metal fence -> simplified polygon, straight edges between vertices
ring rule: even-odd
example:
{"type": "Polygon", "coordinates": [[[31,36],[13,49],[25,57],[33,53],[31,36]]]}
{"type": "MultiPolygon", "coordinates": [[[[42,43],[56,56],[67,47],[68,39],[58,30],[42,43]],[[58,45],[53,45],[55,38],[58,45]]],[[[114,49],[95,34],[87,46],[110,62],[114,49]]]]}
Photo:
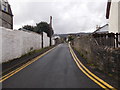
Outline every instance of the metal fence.
{"type": "Polygon", "coordinates": [[[97,42],[98,44],[98,45],[112,47],[116,48],[120,47],[120,33],[115,33],[117,34],[113,33],[101,34],[99,34],[95,33],[97,34],[93,34],[93,36],[97,42]]]}

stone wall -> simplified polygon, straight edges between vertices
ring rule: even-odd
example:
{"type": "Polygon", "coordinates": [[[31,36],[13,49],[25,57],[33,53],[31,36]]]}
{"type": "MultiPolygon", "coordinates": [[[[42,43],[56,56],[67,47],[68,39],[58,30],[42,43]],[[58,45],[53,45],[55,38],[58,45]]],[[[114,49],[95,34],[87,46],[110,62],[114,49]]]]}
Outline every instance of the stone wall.
{"type": "Polygon", "coordinates": [[[8,14],[8,13],[5,12],[0,10],[0,23],[1,21],[0,26],[11,29],[13,28],[13,16],[8,14]]]}
{"type": "Polygon", "coordinates": [[[112,48],[100,46],[98,45],[96,40],[91,36],[81,36],[76,38],[75,38],[73,42],[73,47],[86,59],[88,63],[93,65],[100,70],[108,74],[113,74],[117,77],[114,78],[118,78],[118,69],[120,69],[120,48],[112,48]]]}
{"type": "MultiPolygon", "coordinates": [[[[12,30],[0,27],[0,44],[1,42],[0,47],[0,63],[5,62],[9,61],[7,60],[11,60],[17,58],[18,58],[27,53],[34,50],[41,49],[42,41],[41,43],[42,39],[41,41],[41,35],[33,32],[28,32],[16,30],[12,30]]],[[[48,47],[49,45],[49,36],[48,38],[46,33],[44,33],[44,39],[43,44],[44,42],[44,47],[48,47]]]]}

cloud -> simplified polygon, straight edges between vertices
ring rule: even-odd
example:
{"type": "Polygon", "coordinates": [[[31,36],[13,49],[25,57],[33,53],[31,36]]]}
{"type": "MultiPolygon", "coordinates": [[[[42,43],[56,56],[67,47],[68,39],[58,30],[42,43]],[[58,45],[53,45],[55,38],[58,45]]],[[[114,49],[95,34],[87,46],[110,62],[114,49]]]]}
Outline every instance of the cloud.
{"type": "Polygon", "coordinates": [[[91,32],[95,30],[96,25],[103,25],[107,23],[107,21],[105,17],[106,6],[107,0],[99,0],[99,2],[96,0],[23,0],[25,1],[19,0],[9,0],[10,3],[13,11],[14,17],[14,28],[18,29],[19,28],[26,24],[35,25],[35,23],[37,23],[41,21],[45,21],[49,23],[49,16],[53,16],[53,27],[55,31],[55,33],[63,33],[80,32],[91,32]]]}

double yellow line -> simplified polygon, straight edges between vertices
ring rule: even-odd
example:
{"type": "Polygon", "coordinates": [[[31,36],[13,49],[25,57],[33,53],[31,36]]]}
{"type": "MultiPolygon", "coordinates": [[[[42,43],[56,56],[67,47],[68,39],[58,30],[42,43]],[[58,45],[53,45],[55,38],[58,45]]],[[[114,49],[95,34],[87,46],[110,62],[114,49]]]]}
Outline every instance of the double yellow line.
{"type": "Polygon", "coordinates": [[[70,52],[75,62],[81,71],[92,80],[101,87],[107,90],[112,89],[113,90],[117,90],[109,84],[104,81],[91,72],[82,64],[75,54],[73,50],[69,44],[69,46],[70,52]]]}
{"type": "Polygon", "coordinates": [[[57,47],[55,47],[51,49],[39,56],[29,61],[25,64],[16,69],[5,75],[0,78],[0,83],[1,83],[14,75],[25,68],[33,63],[38,60],[42,57],[47,54],[51,51],[57,47]]]}

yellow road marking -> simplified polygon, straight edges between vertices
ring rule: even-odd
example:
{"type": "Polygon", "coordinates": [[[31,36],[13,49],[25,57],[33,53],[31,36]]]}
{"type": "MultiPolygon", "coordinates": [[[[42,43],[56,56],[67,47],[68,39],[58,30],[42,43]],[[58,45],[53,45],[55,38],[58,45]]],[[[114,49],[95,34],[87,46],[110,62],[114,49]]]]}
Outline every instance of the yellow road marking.
{"type": "Polygon", "coordinates": [[[15,74],[23,69],[29,65],[29,63],[27,64],[21,68],[17,70],[13,73],[12,73],[8,76],[1,80],[0,81],[1,82],[2,82],[9,78],[15,74]]]}
{"type": "MultiPolygon", "coordinates": [[[[105,82],[92,73],[80,61],[77,57],[72,49],[71,46],[68,47],[70,48],[70,52],[71,52],[72,56],[74,58],[74,60],[79,68],[84,74],[87,75],[91,80],[93,80],[94,82],[97,83],[98,85],[101,86],[102,88],[107,89],[107,88],[104,86],[105,84],[107,87],[109,87],[109,88],[114,88],[110,85],[105,82]],[[98,82],[99,81],[102,82],[104,85],[102,85],[101,83],[98,82]],[[83,68],[84,68],[86,71],[83,70],[83,68]],[[92,77],[89,74],[91,74],[93,77],[92,77]],[[96,78],[97,80],[93,79],[96,78]],[[79,64],[81,64],[79,65],[79,64]],[[80,65],[82,65],[80,66],[80,65]],[[82,68],[82,67],[84,67],[82,68]],[[87,72],[89,72],[87,73],[87,72]],[[90,73],[88,74],[88,73],[90,73]],[[95,77],[93,78],[93,77],[95,77]],[[99,80],[97,81],[97,80],[99,80]],[[78,62],[77,61],[78,61],[78,62]],[[81,66],[82,66],[82,67],[81,66]],[[87,72],[86,72],[87,71],[87,72]],[[111,87],[110,87],[111,86],[111,87]]],[[[2,80],[0,80],[0,82],[2,82],[9,78],[15,74],[39,59],[40,58],[50,52],[50,51],[53,50],[55,47],[45,53],[28,62],[22,66],[2,77],[2,80]]]]}
{"type": "Polygon", "coordinates": [[[75,54],[76,53],[73,53],[75,56],[77,60],[84,69],[91,75],[101,82],[105,85],[110,88],[114,88],[113,87],[98,77],[87,69],[80,61],[75,54]]]}
{"type": "Polygon", "coordinates": [[[14,66],[7,69],[1,73],[0,74],[1,75],[6,72],[10,70],[19,65],[25,62],[24,60],[23,62],[21,62],[15,65],[14,66]]]}
{"type": "Polygon", "coordinates": [[[92,80],[96,83],[101,87],[107,90],[108,90],[105,86],[100,83],[92,77],[86,72],[84,71],[75,58],[71,50],[70,51],[75,62],[81,71],[92,80]]]}
{"type": "Polygon", "coordinates": [[[76,59],[79,64],[92,76],[99,81],[108,87],[108,88],[116,90],[116,89],[101,79],[91,72],[82,64],[75,54],[73,50],[69,44],[70,51],[71,49],[71,54],[73,54],[74,58],[75,59],[76,59]]]}
{"type": "Polygon", "coordinates": [[[23,65],[18,68],[7,74],[1,78],[0,79],[1,79],[0,82],[0,83],[6,80],[18,72],[25,68],[39,59],[51,51],[57,47],[55,47],[51,49],[39,56],[35,58],[23,65]]]}
{"type": "MultiPolygon", "coordinates": [[[[1,79],[9,75],[22,67],[24,65],[21,66],[18,68],[5,75],[0,78],[1,79]]],[[[27,63],[28,63],[28,62],[27,61],[27,63]]]]}

